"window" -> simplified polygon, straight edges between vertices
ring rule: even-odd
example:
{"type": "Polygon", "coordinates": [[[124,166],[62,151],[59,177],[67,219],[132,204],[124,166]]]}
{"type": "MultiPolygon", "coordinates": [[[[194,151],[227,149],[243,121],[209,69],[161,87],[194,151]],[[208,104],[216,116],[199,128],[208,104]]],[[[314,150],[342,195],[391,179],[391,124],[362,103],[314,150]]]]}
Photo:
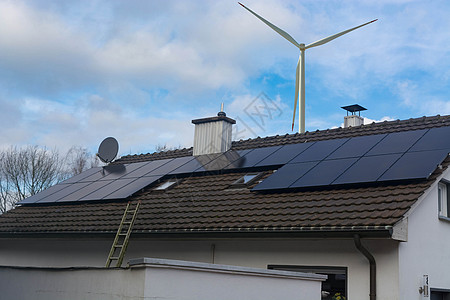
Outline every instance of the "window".
{"type": "Polygon", "coordinates": [[[295,271],[309,273],[314,273],[318,274],[327,275],[328,279],[322,283],[322,300],[331,300],[335,295],[335,298],[340,295],[342,299],[347,299],[347,267],[337,267],[315,266],[309,266],[269,265],[268,268],[270,269],[290,271],[295,271]]]}
{"type": "Polygon", "coordinates": [[[450,300],[450,292],[449,290],[439,289],[435,289],[431,288],[430,299],[431,300],[450,300]]]}
{"type": "Polygon", "coordinates": [[[258,172],[253,173],[248,173],[241,177],[232,184],[233,187],[246,187],[254,182],[262,176],[262,173],[260,172],[258,172]]]}
{"type": "Polygon", "coordinates": [[[450,205],[450,201],[449,184],[445,182],[439,182],[438,187],[438,203],[439,217],[448,218],[450,218],[450,212],[449,214],[450,205]]]}
{"type": "Polygon", "coordinates": [[[154,190],[160,190],[158,191],[167,190],[169,188],[174,186],[177,182],[177,180],[175,179],[170,179],[166,181],[165,181],[154,188],[154,190]]]}

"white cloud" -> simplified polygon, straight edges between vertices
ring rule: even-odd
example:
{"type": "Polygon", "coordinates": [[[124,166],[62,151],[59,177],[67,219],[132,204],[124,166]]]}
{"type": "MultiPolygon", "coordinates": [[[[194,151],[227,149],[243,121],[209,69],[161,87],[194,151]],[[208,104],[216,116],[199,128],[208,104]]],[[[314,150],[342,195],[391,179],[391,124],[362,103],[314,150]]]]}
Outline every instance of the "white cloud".
{"type": "MultiPolygon", "coordinates": [[[[0,144],[33,142],[49,146],[68,147],[72,144],[96,146],[106,135],[116,136],[126,152],[150,151],[155,144],[191,146],[193,133],[191,119],[215,115],[222,100],[226,103],[225,109],[230,117],[239,118],[248,126],[244,136],[279,134],[289,130],[292,111],[291,103],[293,90],[298,50],[235,2],[225,1],[75,1],[0,1],[0,123],[3,129],[0,144]],[[282,116],[268,120],[268,126],[259,124],[244,111],[265,84],[276,76],[280,77],[270,94],[282,112],[282,116]]],[[[361,103],[372,102],[371,116],[380,121],[401,115],[450,114],[448,94],[450,61],[448,60],[450,39],[450,22],[446,13],[450,8],[446,1],[426,2],[401,0],[395,1],[329,1],[325,3],[314,1],[249,1],[246,5],[288,32],[299,42],[308,43],[375,18],[379,21],[319,47],[308,50],[306,55],[307,115],[307,128],[327,128],[340,123],[343,118],[332,109],[335,99],[361,103]]]]}

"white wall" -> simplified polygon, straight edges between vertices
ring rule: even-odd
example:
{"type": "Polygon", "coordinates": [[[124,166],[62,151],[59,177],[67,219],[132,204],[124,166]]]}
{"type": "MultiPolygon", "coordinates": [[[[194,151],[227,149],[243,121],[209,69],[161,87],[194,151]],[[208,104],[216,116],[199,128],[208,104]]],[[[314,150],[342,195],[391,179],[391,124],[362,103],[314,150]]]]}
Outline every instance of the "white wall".
{"type": "MultiPolygon", "coordinates": [[[[450,289],[450,222],[444,221],[438,219],[438,204],[437,185],[434,184],[418,205],[412,209],[410,216],[408,218],[408,241],[400,245],[399,250],[400,292],[403,299],[409,299],[413,300],[424,299],[418,290],[422,283],[424,274],[429,275],[430,287],[448,289],[450,289]]],[[[449,172],[447,171],[444,175],[447,180],[450,180],[449,172]]]]}
{"type": "MultiPolygon", "coordinates": [[[[214,259],[215,264],[236,265],[266,269],[269,264],[317,266],[325,266],[348,267],[349,288],[348,293],[350,300],[362,300],[369,299],[369,264],[367,260],[355,247],[352,239],[341,240],[333,239],[263,239],[191,240],[141,240],[131,239],[125,261],[138,257],[149,257],[173,259],[211,263],[214,259]],[[215,244],[214,258],[211,245],[215,244]]],[[[112,240],[93,241],[87,240],[25,240],[17,239],[6,242],[0,241],[0,265],[71,266],[83,266],[90,265],[101,266],[105,264],[112,240]]],[[[398,271],[397,242],[390,240],[368,240],[362,239],[362,243],[371,251],[377,261],[378,275],[378,300],[399,299],[398,286],[399,282],[398,271]]]]}
{"type": "Polygon", "coordinates": [[[218,300],[241,299],[276,300],[280,299],[305,300],[320,300],[321,296],[320,289],[324,276],[289,272],[214,265],[210,264],[152,259],[139,259],[130,269],[114,269],[72,268],[74,269],[0,267],[0,298],[8,300],[58,300],[62,299],[79,300],[118,300],[163,299],[192,300],[213,299],[218,300]]]}

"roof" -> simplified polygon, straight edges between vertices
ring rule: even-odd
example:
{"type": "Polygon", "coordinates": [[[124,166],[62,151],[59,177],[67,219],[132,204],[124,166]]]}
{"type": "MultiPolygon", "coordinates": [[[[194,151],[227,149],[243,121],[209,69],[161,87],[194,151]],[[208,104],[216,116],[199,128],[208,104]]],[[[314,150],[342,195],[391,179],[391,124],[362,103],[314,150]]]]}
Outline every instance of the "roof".
{"type": "MultiPolygon", "coordinates": [[[[274,146],[326,140],[380,134],[389,133],[412,130],[416,130],[434,128],[446,126],[450,126],[450,115],[444,116],[436,115],[438,116],[414,118],[403,120],[387,121],[354,127],[344,128],[340,127],[335,129],[319,130],[308,132],[302,134],[298,133],[292,134],[278,135],[261,138],[261,137],[247,139],[247,140],[232,141],[232,150],[239,150],[274,146]]],[[[159,152],[135,155],[130,155],[124,156],[114,162],[116,163],[130,163],[162,159],[182,157],[192,155],[193,149],[190,148],[179,149],[159,152]]]]}
{"type": "MultiPolygon", "coordinates": [[[[334,234],[358,231],[369,233],[381,233],[388,234],[392,228],[435,181],[438,176],[447,168],[450,162],[448,158],[442,164],[444,168],[437,168],[428,179],[337,186],[319,187],[267,192],[256,192],[251,190],[259,181],[254,182],[248,187],[235,187],[231,184],[245,174],[246,170],[237,170],[226,173],[208,172],[200,174],[182,177],[176,186],[165,191],[156,191],[153,184],[139,191],[129,198],[118,201],[100,201],[77,203],[60,203],[41,205],[26,205],[15,208],[0,217],[0,235],[5,236],[18,236],[30,234],[60,235],[81,234],[112,234],[116,232],[128,200],[141,200],[142,204],[133,230],[133,234],[150,235],[179,234],[196,234],[220,236],[248,234],[252,235],[269,234],[334,234]]],[[[341,138],[447,126],[450,126],[450,116],[436,116],[400,121],[385,122],[351,128],[342,128],[288,135],[237,141],[233,142],[232,148],[236,150],[341,138]]],[[[192,155],[192,148],[150,154],[136,155],[122,157],[116,163],[131,163],[192,155]]],[[[264,170],[260,181],[273,174],[274,169],[264,170]]]]}

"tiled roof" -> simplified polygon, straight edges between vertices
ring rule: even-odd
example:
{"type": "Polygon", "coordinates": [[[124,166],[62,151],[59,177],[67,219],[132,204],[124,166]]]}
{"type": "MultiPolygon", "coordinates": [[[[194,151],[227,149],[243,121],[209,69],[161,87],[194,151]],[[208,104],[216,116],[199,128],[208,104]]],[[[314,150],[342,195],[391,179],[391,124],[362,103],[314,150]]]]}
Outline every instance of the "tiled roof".
{"type": "MultiPolygon", "coordinates": [[[[133,233],[231,232],[264,232],[289,231],[293,232],[306,231],[385,229],[397,223],[411,206],[433,182],[440,172],[439,168],[429,179],[421,182],[367,186],[358,186],[336,189],[320,189],[278,193],[254,193],[248,188],[229,188],[231,184],[243,175],[240,173],[219,174],[184,178],[176,187],[163,192],[155,191],[149,187],[132,198],[142,201],[133,233]]],[[[25,206],[9,211],[0,218],[0,233],[78,233],[82,232],[101,233],[112,233],[116,231],[125,208],[126,202],[111,202],[107,203],[88,203],[39,206],[25,206]]],[[[272,172],[267,171],[265,176],[272,172]]]]}
{"type": "MultiPolygon", "coordinates": [[[[446,116],[438,116],[416,118],[405,120],[386,121],[355,127],[320,130],[310,132],[271,136],[263,138],[259,137],[251,139],[235,141],[232,142],[232,150],[238,150],[272,146],[299,143],[333,139],[353,137],[367,135],[382,134],[402,131],[423,129],[446,126],[450,126],[450,115],[446,116]]],[[[185,148],[183,149],[171,150],[167,151],[136,155],[130,155],[121,157],[116,163],[129,163],[187,156],[192,156],[193,148],[185,148]]]]}
{"type": "MultiPolygon", "coordinates": [[[[230,185],[246,173],[232,172],[224,174],[210,173],[182,178],[178,185],[166,191],[156,191],[150,186],[137,193],[129,199],[113,202],[77,203],[73,204],[27,205],[11,210],[0,217],[0,235],[7,236],[32,233],[55,234],[115,233],[128,200],[141,200],[142,204],[133,232],[138,234],[209,233],[219,235],[225,232],[236,234],[242,233],[313,232],[332,232],[361,230],[386,231],[398,222],[409,209],[450,163],[448,158],[427,180],[406,181],[390,183],[358,184],[335,187],[326,187],[270,192],[254,192],[247,188],[234,188],[230,185]]],[[[450,117],[434,117],[379,123],[358,127],[314,132],[301,135],[297,134],[256,139],[234,142],[233,148],[240,149],[328,139],[445,126],[450,126],[450,117]]],[[[121,162],[133,162],[191,155],[191,148],[154,154],[122,157],[121,162]]],[[[273,171],[269,170],[264,173],[264,178],[270,175],[273,171]]]]}

